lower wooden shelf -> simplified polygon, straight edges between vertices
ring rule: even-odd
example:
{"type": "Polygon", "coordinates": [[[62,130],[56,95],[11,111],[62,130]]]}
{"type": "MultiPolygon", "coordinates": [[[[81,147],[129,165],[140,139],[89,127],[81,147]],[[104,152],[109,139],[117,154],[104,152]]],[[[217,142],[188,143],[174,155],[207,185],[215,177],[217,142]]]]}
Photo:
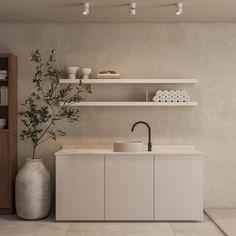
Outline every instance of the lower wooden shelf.
{"type": "Polygon", "coordinates": [[[119,102],[115,101],[111,102],[99,102],[85,101],[83,102],[76,102],[67,104],[63,104],[66,106],[70,106],[87,107],[92,106],[92,107],[96,106],[105,107],[146,107],[189,107],[196,106],[199,104],[196,102],[167,102],[163,103],[159,102],[124,102],[126,101],[119,102]]]}

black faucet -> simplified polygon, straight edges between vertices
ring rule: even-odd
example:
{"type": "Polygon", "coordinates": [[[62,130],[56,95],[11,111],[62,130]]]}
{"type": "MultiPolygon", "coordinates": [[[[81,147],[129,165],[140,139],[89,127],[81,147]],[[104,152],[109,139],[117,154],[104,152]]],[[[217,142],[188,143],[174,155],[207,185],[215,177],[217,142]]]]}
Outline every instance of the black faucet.
{"type": "Polygon", "coordinates": [[[131,132],[133,132],[136,125],[139,124],[143,124],[147,126],[148,130],[148,151],[152,151],[151,135],[151,129],[149,124],[143,121],[139,121],[135,123],[134,123],[132,127],[131,132]]]}

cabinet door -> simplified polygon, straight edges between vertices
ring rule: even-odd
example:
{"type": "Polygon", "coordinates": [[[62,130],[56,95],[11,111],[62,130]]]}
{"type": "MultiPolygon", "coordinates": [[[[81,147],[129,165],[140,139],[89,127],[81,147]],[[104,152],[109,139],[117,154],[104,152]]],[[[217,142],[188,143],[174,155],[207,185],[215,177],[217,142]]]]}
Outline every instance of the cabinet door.
{"type": "Polygon", "coordinates": [[[203,218],[203,158],[200,156],[182,156],[156,156],[155,159],[155,220],[178,220],[201,221],[203,218]]]}
{"type": "Polygon", "coordinates": [[[153,181],[154,177],[153,172],[153,167],[154,155],[107,155],[105,158],[105,220],[153,220],[154,215],[153,212],[153,181]]]}
{"type": "Polygon", "coordinates": [[[8,154],[8,133],[0,133],[0,208],[7,208],[11,207],[11,190],[10,183],[9,164],[10,164],[8,154]]]}
{"type": "Polygon", "coordinates": [[[57,156],[56,159],[56,220],[104,220],[104,155],[79,155],[77,156],[57,156]]]}

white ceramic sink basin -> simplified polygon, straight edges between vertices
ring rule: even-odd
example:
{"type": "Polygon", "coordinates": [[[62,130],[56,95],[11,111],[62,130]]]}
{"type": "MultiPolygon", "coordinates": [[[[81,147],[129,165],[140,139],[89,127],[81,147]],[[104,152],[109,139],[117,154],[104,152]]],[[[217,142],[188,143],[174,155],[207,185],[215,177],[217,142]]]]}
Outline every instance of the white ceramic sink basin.
{"type": "Polygon", "coordinates": [[[115,141],[113,145],[114,152],[143,152],[144,150],[144,142],[142,141],[115,141]]]}

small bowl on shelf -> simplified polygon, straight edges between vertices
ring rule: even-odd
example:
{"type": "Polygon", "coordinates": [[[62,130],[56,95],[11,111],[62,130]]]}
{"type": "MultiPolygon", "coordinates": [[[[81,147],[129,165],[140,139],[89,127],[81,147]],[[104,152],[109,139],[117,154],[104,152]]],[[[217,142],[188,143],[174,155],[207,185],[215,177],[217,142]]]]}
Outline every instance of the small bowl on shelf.
{"type": "Polygon", "coordinates": [[[0,129],[6,128],[7,124],[7,119],[0,119],[0,129]]]}
{"type": "Polygon", "coordinates": [[[82,68],[81,70],[83,77],[81,78],[85,79],[89,79],[89,76],[92,72],[92,68],[86,67],[82,68]]]}
{"type": "Polygon", "coordinates": [[[66,73],[68,74],[68,78],[71,79],[76,79],[76,76],[79,70],[79,67],[73,66],[69,66],[67,67],[66,68],[66,73]]]}

